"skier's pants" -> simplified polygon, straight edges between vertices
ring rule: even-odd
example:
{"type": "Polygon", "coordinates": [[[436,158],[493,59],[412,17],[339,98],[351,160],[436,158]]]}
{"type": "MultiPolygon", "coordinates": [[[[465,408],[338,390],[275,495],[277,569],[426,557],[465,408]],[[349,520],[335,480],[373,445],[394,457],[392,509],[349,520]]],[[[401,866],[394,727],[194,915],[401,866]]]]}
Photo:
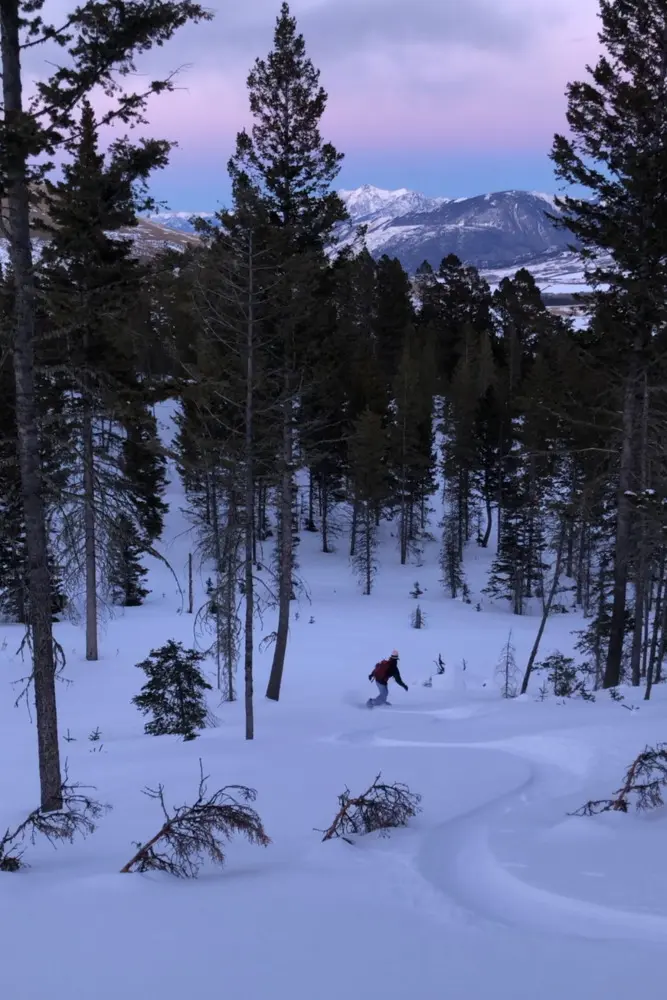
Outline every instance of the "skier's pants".
{"type": "Polygon", "coordinates": [[[375,699],[370,699],[370,702],[375,706],[384,705],[388,699],[388,684],[377,681],[376,682],[379,694],[375,699]]]}

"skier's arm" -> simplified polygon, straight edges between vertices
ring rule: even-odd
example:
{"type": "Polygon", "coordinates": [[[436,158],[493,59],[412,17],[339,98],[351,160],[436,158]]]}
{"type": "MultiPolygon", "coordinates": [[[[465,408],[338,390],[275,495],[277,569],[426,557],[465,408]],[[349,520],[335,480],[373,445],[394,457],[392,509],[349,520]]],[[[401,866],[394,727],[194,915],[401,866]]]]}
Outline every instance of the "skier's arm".
{"type": "Polygon", "coordinates": [[[407,691],[408,691],[408,686],[404,682],[401,677],[400,672],[396,665],[395,670],[394,678],[399,685],[407,691]]]}

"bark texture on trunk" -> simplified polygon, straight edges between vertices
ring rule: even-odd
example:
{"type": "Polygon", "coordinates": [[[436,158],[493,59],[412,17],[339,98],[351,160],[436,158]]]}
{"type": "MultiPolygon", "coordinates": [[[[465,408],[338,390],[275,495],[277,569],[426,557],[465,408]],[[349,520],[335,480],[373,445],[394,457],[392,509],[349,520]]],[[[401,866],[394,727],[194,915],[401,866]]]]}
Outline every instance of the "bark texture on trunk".
{"type": "Polygon", "coordinates": [[[244,680],[245,736],[246,740],[254,739],[253,670],[254,640],[254,534],[253,526],[254,518],[254,436],[254,326],[253,247],[251,239],[248,255],[248,315],[246,345],[246,390],[245,413],[245,490],[244,561],[245,606],[244,653],[244,680]]]}
{"type": "Polygon", "coordinates": [[[1,0],[0,5],[0,25],[4,114],[4,160],[10,255],[15,287],[15,309],[12,350],[16,392],[16,418],[27,558],[28,618],[33,648],[33,669],[39,761],[41,810],[45,812],[62,809],[62,784],[59,753],[51,608],[51,584],[48,561],[48,545],[41,470],[34,350],[35,315],[35,291],[29,221],[29,195],[25,145],[28,123],[23,113],[19,31],[20,15],[18,0],[1,0]]]}
{"type": "Polygon", "coordinates": [[[293,549],[292,513],[293,501],[293,404],[290,381],[286,376],[286,392],[283,409],[282,471],[281,471],[279,517],[279,546],[278,591],[279,609],[277,633],[272,666],[265,696],[270,700],[279,701],[287,644],[292,593],[293,549]]]}
{"type": "Polygon", "coordinates": [[[549,593],[545,602],[539,628],[532,648],[522,682],[521,691],[522,695],[526,693],[544,632],[558,587],[562,570],[563,559],[568,531],[568,522],[564,519],[560,528],[556,559],[553,578],[549,593]]]}
{"type": "Polygon", "coordinates": [[[632,369],[626,380],[623,404],[622,425],[623,435],[620,464],[614,561],[613,601],[610,628],[610,635],[603,682],[604,689],[617,687],[621,680],[628,574],[631,550],[632,507],[626,494],[632,489],[635,464],[633,451],[636,411],[636,370],[632,369]]]}
{"type": "Polygon", "coordinates": [[[86,402],[84,406],[82,425],[83,451],[84,517],[85,552],[86,625],[86,660],[91,661],[98,661],[97,572],[94,456],[93,424],[90,408],[86,402]]]}

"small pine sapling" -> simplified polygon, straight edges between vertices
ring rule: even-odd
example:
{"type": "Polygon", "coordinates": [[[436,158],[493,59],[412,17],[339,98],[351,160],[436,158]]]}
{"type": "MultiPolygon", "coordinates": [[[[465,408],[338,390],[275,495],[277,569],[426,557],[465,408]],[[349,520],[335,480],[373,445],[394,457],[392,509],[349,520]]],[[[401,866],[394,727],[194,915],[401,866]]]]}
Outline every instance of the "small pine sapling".
{"type": "Polygon", "coordinates": [[[571,815],[580,816],[588,816],[613,811],[628,813],[631,795],[635,797],[635,807],[637,811],[647,811],[664,805],[662,790],[667,784],[667,743],[660,743],[653,747],[648,746],[636,758],[626,771],[622,787],[616,791],[611,799],[590,801],[571,815]]]}
{"type": "Polygon", "coordinates": [[[0,871],[16,872],[29,866],[23,860],[24,851],[21,845],[28,839],[34,845],[38,836],[44,836],[54,847],[57,842],[72,843],[77,835],[85,837],[93,833],[97,826],[97,820],[112,808],[91,798],[86,792],[93,790],[92,786],[85,786],[78,783],[70,784],[66,764],[60,789],[62,800],[62,808],[53,812],[45,813],[39,808],[35,809],[13,831],[8,828],[0,840],[0,871]]]}
{"type": "Polygon", "coordinates": [[[107,554],[108,562],[108,578],[111,600],[114,605],[125,607],[140,607],[151,591],[143,583],[149,572],[141,561],[145,548],[131,519],[122,515],[112,533],[107,554]]]}
{"type": "Polygon", "coordinates": [[[411,626],[415,629],[422,629],[426,627],[426,617],[418,603],[416,608],[411,615],[411,626]]]}
{"type": "Polygon", "coordinates": [[[516,698],[518,691],[518,668],[516,662],[516,651],[512,641],[512,632],[511,629],[508,638],[504,646],[496,668],[496,676],[500,683],[502,696],[505,698],[516,698]]]}
{"type": "Polygon", "coordinates": [[[586,689],[586,677],[581,675],[584,669],[576,665],[574,659],[556,651],[548,656],[540,663],[535,665],[535,671],[546,672],[548,685],[551,685],[554,695],[559,698],[580,697],[588,701],[595,701],[595,696],[586,689]]]}
{"type": "Polygon", "coordinates": [[[407,786],[400,783],[388,784],[380,782],[381,774],[377,774],[373,784],[359,797],[352,797],[348,788],[338,797],[339,809],[331,825],[323,834],[322,840],[327,841],[337,837],[352,843],[351,837],[378,831],[383,836],[387,836],[390,829],[404,827],[420,810],[421,796],[411,792],[407,786]]]}
{"type": "Polygon", "coordinates": [[[445,662],[439,653],[437,658],[434,662],[436,666],[436,671],[438,675],[444,675],[445,671],[445,662]]]}
{"type": "Polygon", "coordinates": [[[101,741],[101,731],[99,727],[97,727],[89,734],[88,739],[89,741],[95,743],[101,741]]]}
{"type": "Polygon", "coordinates": [[[418,581],[416,581],[413,588],[410,592],[410,596],[417,600],[425,592],[421,589],[418,581]]]}
{"type": "Polygon", "coordinates": [[[138,849],[128,863],[121,869],[121,873],[160,871],[182,878],[196,878],[206,858],[221,867],[225,864],[223,845],[236,833],[244,835],[251,843],[267,847],[271,842],[265,831],[258,813],[248,804],[256,799],[256,790],[243,786],[226,786],[210,795],[200,759],[200,779],[197,798],[194,803],[168,809],[164,797],[164,788],[161,784],[155,789],[145,789],[144,794],[158,802],[162,810],[164,821],[157,834],[144,843],[135,845],[138,849]]]}
{"type": "Polygon", "coordinates": [[[145,725],[145,733],[151,735],[180,735],[187,741],[196,738],[198,730],[210,725],[210,717],[205,698],[205,692],[213,687],[204,679],[199,666],[206,656],[195,649],[186,650],[181,643],[170,640],[164,646],[152,651],[148,658],[136,665],[146,673],[148,680],[140,694],[131,699],[144,715],[152,714],[152,720],[145,725]]]}

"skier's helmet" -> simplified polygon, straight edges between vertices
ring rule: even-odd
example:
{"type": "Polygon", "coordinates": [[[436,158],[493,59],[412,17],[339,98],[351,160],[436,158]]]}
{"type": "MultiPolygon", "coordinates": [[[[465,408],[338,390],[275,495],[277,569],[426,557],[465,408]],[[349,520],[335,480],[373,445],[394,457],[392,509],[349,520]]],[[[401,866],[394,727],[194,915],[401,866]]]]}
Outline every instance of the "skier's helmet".
{"type": "Polygon", "coordinates": [[[399,658],[399,654],[397,650],[395,649],[393,649],[391,654],[391,658],[395,658],[397,659],[399,658]]]}

